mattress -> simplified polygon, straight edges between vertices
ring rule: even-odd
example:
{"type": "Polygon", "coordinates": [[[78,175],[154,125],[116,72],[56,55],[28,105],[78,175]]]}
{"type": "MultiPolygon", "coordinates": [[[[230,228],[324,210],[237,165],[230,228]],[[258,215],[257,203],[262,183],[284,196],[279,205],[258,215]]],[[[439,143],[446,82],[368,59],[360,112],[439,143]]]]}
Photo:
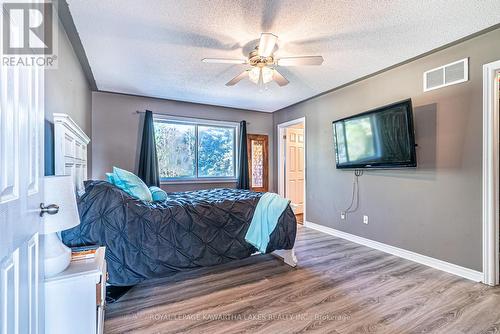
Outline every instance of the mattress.
{"type": "MultiPolygon", "coordinates": [[[[216,189],[186,192],[168,193],[168,199],[161,202],[145,202],[135,199],[115,186],[105,181],[86,181],[85,192],[77,201],[82,224],[62,232],[62,241],[69,246],[96,244],[107,247],[106,254],[109,276],[108,283],[115,285],[134,285],[147,279],[167,276],[177,272],[196,268],[216,265],[248,257],[257,250],[245,240],[245,236],[262,193],[233,189],[216,189]]],[[[266,253],[276,250],[293,248],[296,235],[296,219],[289,205],[280,217],[277,225],[270,238],[266,253]]]]}

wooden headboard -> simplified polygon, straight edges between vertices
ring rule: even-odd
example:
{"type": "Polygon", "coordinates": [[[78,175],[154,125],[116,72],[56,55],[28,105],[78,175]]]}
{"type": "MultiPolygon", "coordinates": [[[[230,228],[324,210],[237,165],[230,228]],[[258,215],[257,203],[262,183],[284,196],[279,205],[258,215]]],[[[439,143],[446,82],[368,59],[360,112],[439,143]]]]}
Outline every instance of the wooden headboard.
{"type": "Polygon", "coordinates": [[[87,180],[88,157],[87,146],[90,141],[90,139],[74,121],[73,121],[67,114],[53,113],[54,123],[54,153],[55,175],[73,175],[74,183],[78,192],[84,189],[83,181],[87,180]]]}

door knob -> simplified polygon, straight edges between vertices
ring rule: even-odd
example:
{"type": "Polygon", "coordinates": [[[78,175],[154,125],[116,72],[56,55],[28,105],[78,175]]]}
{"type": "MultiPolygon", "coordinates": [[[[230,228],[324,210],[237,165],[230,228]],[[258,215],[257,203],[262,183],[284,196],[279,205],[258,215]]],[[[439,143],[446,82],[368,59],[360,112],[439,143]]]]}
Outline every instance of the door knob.
{"type": "Polygon", "coordinates": [[[51,204],[47,206],[44,205],[44,203],[41,203],[40,206],[40,217],[44,217],[42,216],[46,213],[50,215],[54,215],[57,214],[59,210],[59,206],[55,204],[51,204]]]}

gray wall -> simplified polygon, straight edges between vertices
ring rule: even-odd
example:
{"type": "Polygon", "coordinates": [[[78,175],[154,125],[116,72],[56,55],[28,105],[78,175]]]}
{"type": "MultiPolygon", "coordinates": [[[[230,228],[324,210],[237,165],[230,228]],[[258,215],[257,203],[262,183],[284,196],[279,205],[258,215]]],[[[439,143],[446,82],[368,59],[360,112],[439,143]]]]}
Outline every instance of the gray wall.
{"type": "MultiPolygon", "coordinates": [[[[53,123],[53,113],[64,113],[69,115],[82,129],[92,139],[91,127],[92,96],[88,82],[77,57],[62,25],[60,21],[58,23],[58,69],[45,69],[45,118],[53,123]]],[[[89,171],[91,166],[91,146],[89,146],[89,171]]]]}
{"type": "MultiPolygon", "coordinates": [[[[306,119],[306,135],[307,221],[323,225],[480,271],[482,267],[481,183],[482,171],[482,64],[500,59],[500,29],[493,31],[346,87],[274,113],[274,125],[305,115],[306,119]],[[360,206],[357,212],[349,215],[347,221],[340,221],[340,212],[350,204],[353,172],[337,170],[335,164],[331,124],[333,120],[358,113],[410,97],[413,99],[416,133],[418,166],[417,170],[368,171],[360,179],[360,206]],[[470,56],[470,80],[465,83],[424,93],[422,89],[422,73],[426,70],[470,56]],[[367,226],[361,222],[364,214],[369,215],[370,222],[367,226]]],[[[273,167],[277,176],[277,164],[273,167]]]]}
{"type": "MultiPolygon", "coordinates": [[[[139,150],[142,130],[143,114],[137,114],[136,111],[150,110],[156,113],[165,113],[171,115],[229,121],[238,121],[245,120],[249,123],[247,127],[247,132],[257,134],[269,134],[270,150],[270,167],[273,166],[272,142],[273,132],[273,114],[183,102],[100,92],[92,92],[92,132],[94,144],[92,153],[93,157],[92,179],[103,179],[106,172],[110,171],[113,166],[136,172],[138,165],[139,150]]],[[[216,187],[234,187],[234,183],[225,184],[199,183],[197,184],[176,184],[163,186],[168,191],[183,191],[216,187]]],[[[274,182],[272,169],[270,169],[270,187],[274,182]]]]}

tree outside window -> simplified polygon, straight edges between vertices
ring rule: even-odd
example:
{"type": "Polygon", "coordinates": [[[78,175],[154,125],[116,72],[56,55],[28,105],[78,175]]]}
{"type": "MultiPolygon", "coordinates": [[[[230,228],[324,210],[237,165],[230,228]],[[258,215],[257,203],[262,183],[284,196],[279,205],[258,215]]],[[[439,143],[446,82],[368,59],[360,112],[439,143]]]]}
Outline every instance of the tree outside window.
{"type": "Polygon", "coordinates": [[[165,181],[179,179],[190,180],[216,178],[236,178],[236,173],[235,163],[236,159],[236,126],[226,125],[209,125],[175,121],[155,120],[155,134],[160,174],[160,178],[165,181]]]}

